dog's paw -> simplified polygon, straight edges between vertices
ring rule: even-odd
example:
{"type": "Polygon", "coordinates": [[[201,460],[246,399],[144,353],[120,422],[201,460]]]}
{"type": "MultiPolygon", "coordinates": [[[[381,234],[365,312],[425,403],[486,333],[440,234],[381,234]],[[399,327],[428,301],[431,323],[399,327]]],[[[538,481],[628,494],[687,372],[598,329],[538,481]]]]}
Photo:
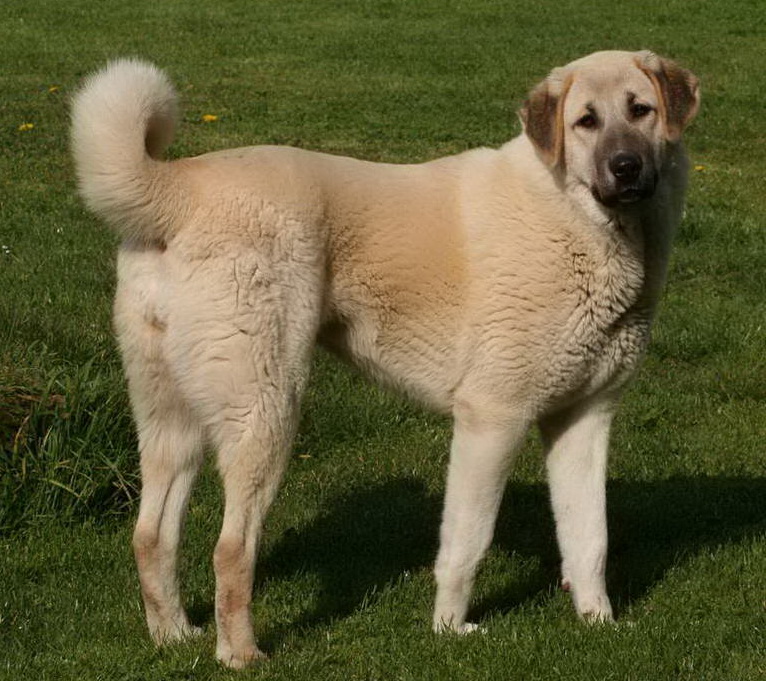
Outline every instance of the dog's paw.
{"type": "Polygon", "coordinates": [[[475,633],[478,634],[486,634],[486,628],[476,623],[466,622],[461,625],[458,629],[456,633],[459,635],[467,635],[475,633]]]}
{"type": "Polygon", "coordinates": [[[613,612],[608,598],[595,599],[593,602],[577,608],[578,614],[581,619],[588,624],[608,624],[614,622],[613,612]]]}
{"type": "Polygon", "coordinates": [[[442,621],[434,625],[434,632],[438,634],[450,633],[462,636],[463,635],[468,635],[473,633],[477,633],[481,634],[486,633],[486,629],[480,625],[475,623],[465,622],[457,626],[442,621]]]}
{"type": "Polygon", "coordinates": [[[268,656],[255,646],[242,651],[222,650],[217,651],[216,656],[219,662],[230,669],[244,669],[252,666],[259,662],[268,659],[268,656]]]}
{"type": "Polygon", "coordinates": [[[151,635],[156,645],[161,646],[201,636],[204,630],[200,627],[194,626],[185,621],[181,622],[173,622],[163,627],[155,627],[151,629],[151,635]]]}

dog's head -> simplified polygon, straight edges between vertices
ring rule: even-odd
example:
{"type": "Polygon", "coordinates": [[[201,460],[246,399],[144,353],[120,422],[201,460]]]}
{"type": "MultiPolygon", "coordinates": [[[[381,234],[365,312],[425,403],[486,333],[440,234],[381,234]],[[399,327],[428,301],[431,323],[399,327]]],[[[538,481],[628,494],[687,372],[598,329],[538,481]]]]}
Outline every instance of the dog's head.
{"type": "Polygon", "coordinates": [[[520,113],[525,132],[546,164],[552,168],[564,171],[567,185],[586,186],[598,203],[609,209],[616,209],[639,202],[653,195],[667,148],[679,143],[684,128],[696,115],[699,105],[698,81],[692,73],[647,51],[634,53],[610,51],[595,53],[555,70],[531,92],[520,113]]]}

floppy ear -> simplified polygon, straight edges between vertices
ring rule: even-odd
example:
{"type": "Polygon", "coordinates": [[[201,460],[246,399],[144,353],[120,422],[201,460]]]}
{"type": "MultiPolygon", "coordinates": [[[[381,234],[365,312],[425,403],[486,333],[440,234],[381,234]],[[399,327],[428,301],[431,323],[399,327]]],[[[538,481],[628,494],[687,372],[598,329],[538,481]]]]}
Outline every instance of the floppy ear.
{"type": "Polygon", "coordinates": [[[519,112],[520,117],[526,134],[533,143],[544,161],[548,166],[553,167],[563,163],[564,159],[564,140],[563,105],[571,80],[569,78],[562,82],[555,70],[548,78],[533,89],[519,112]]]}
{"type": "Polygon", "coordinates": [[[689,122],[696,116],[700,104],[699,81],[691,72],[679,66],[670,60],[661,58],[650,52],[642,52],[637,59],[637,65],[651,80],[658,94],[660,102],[660,115],[664,125],[666,138],[672,142],[678,141],[689,122]]]}

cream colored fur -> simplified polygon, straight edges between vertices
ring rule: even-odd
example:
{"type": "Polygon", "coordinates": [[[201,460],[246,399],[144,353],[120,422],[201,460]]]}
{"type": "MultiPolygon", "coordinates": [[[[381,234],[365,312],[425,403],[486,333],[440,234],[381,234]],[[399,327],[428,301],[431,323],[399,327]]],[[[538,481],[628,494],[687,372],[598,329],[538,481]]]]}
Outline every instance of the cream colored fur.
{"type": "Polygon", "coordinates": [[[671,238],[682,212],[687,167],[679,133],[697,111],[698,91],[693,75],[649,53],[606,52],[589,56],[553,72],[531,95],[521,112],[527,132],[499,149],[480,149],[418,165],[385,165],[282,147],[242,148],[164,163],[160,158],[173,133],[177,100],[166,77],[152,65],[128,60],[114,62],[88,80],[73,102],[73,149],[83,198],[125,238],[119,252],[115,320],[139,436],[143,490],[134,543],[149,628],[158,643],[194,633],[180,601],[176,565],[183,516],[205,442],[215,446],[225,490],[225,517],[215,552],[217,655],[227,666],[242,667],[260,656],[249,617],[254,563],[263,522],[285,469],[314,345],[318,340],[356,364],[365,374],[455,418],[436,578],[435,629],[471,630],[465,620],[475,571],[492,538],[495,520],[513,457],[530,425],[542,427],[564,579],[583,618],[611,619],[611,607],[603,584],[606,558],[605,481],[609,426],[621,387],[640,362],[663,281],[671,238]],[[637,152],[656,181],[639,201],[610,170],[623,147],[637,152]]]}

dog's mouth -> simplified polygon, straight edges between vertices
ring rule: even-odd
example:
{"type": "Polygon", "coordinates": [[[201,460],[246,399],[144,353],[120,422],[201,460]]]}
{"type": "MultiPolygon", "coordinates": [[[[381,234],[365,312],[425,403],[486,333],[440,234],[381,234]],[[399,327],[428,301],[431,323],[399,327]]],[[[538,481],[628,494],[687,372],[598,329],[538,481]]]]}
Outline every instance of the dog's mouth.
{"type": "Polygon", "coordinates": [[[649,199],[653,196],[656,188],[656,179],[650,178],[645,181],[628,185],[618,186],[613,185],[605,187],[594,184],[591,187],[591,193],[595,200],[604,206],[611,209],[629,206],[640,203],[649,199]]]}
{"type": "Polygon", "coordinates": [[[631,206],[652,198],[657,187],[657,178],[655,173],[647,173],[633,182],[627,183],[612,180],[607,182],[594,182],[591,186],[591,193],[594,199],[607,208],[618,208],[631,206]]]}

